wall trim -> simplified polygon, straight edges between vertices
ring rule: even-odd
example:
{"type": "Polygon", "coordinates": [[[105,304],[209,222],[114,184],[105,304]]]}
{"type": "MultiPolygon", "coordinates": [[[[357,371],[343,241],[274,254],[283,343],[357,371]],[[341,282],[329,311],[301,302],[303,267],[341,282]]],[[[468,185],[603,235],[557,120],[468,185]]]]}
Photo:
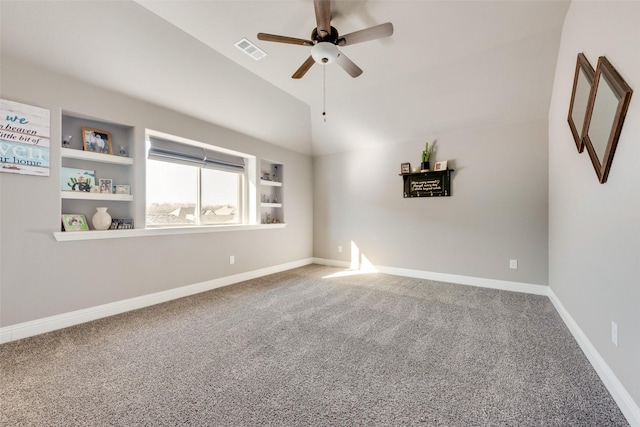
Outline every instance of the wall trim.
{"type": "Polygon", "coordinates": [[[614,373],[589,339],[563,305],[550,287],[548,291],[548,296],[552,303],[584,353],[622,412],[631,426],[640,427],[640,408],[614,373]]]}
{"type": "Polygon", "coordinates": [[[137,297],[61,314],[0,328],[0,344],[25,338],[99,319],[133,310],[138,309],[230,285],[244,281],[308,265],[313,263],[312,257],[296,261],[210,280],[137,297]]]}
{"type": "Polygon", "coordinates": [[[488,288],[517,292],[547,296],[548,286],[526,283],[476,277],[450,274],[406,269],[380,266],[378,270],[383,273],[431,280],[458,284],[488,288]]]}
{"type": "Polygon", "coordinates": [[[347,261],[342,261],[338,260],[328,259],[314,257],[312,261],[316,264],[333,267],[345,268],[349,268],[351,267],[351,263],[347,261]]]}
{"type": "MultiPolygon", "coordinates": [[[[373,270],[382,273],[393,275],[423,279],[465,285],[504,290],[546,296],[549,286],[517,282],[460,275],[459,275],[393,267],[383,266],[373,266],[373,270]]],[[[351,262],[317,258],[313,258],[314,263],[330,266],[348,268],[351,266],[351,262]]]]}

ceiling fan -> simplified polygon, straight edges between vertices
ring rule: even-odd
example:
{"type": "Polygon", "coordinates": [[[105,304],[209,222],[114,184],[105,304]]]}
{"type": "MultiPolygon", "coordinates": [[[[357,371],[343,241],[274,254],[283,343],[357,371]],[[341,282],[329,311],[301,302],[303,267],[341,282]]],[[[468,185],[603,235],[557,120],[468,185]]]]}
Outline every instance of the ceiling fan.
{"type": "Polygon", "coordinates": [[[335,62],[354,78],[359,76],[363,71],[358,66],[339,50],[338,46],[345,46],[390,36],[393,34],[393,25],[389,22],[357,31],[341,36],[335,28],[330,25],[331,15],[331,9],[330,0],[314,0],[314,5],[317,27],[312,31],[310,40],[263,33],[256,34],[259,40],[306,46],[311,47],[311,55],[296,71],[292,76],[293,80],[302,78],[315,63],[328,64],[335,62]]]}

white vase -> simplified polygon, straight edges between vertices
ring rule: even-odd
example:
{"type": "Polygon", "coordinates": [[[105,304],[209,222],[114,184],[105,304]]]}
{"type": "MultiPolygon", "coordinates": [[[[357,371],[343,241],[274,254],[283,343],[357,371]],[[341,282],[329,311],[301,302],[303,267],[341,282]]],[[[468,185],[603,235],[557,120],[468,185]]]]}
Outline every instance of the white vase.
{"type": "Polygon", "coordinates": [[[107,207],[97,207],[96,210],[97,211],[92,217],[92,223],[95,230],[106,230],[110,228],[111,224],[111,215],[107,211],[107,207]]]}

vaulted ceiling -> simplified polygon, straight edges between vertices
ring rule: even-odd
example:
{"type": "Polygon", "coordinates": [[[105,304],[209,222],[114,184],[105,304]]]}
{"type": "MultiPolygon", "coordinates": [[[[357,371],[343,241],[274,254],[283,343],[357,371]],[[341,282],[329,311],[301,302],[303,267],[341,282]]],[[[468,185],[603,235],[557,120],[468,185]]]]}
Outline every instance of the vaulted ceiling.
{"type": "Polygon", "coordinates": [[[64,1],[24,2],[1,0],[2,52],[107,88],[135,96],[303,153],[319,155],[364,148],[371,145],[430,140],[447,131],[546,117],[549,103],[562,27],[568,1],[448,1],[356,0],[332,2],[332,24],[342,35],[383,22],[392,22],[395,30],[391,37],[340,48],[345,54],[365,71],[360,77],[353,79],[334,63],[325,67],[316,64],[300,81],[290,77],[309,55],[309,47],[257,41],[256,33],[263,32],[307,39],[316,23],[311,0],[209,1],[159,1],[155,0],[80,2],[64,1]],[[233,45],[244,36],[269,54],[257,62],[233,45]],[[326,106],[326,123],[321,115],[326,106]]]}

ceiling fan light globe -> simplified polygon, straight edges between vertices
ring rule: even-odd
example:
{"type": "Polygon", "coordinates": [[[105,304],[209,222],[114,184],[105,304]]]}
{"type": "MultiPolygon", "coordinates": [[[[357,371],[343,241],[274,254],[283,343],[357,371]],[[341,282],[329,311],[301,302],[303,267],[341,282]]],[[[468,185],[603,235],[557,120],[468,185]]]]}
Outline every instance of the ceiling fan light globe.
{"type": "Polygon", "coordinates": [[[339,54],[337,46],[332,43],[328,42],[319,42],[311,48],[311,54],[315,62],[321,64],[329,64],[335,61],[339,54]]]}

